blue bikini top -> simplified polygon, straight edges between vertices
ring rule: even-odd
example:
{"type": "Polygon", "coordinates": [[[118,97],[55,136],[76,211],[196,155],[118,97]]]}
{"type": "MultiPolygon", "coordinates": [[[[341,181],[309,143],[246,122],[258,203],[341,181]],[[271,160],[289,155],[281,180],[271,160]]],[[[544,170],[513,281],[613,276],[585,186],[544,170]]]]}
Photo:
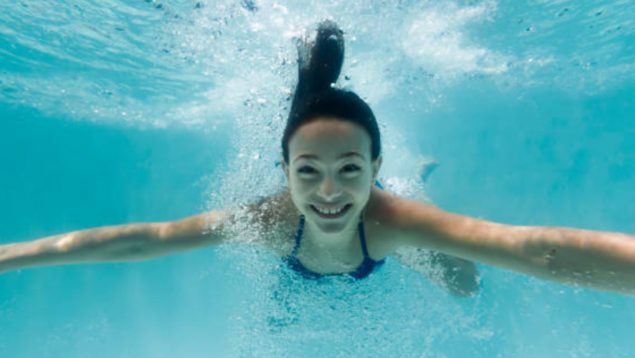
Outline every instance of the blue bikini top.
{"type": "MultiPolygon", "coordinates": [[[[291,269],[297,272],[305,278],[316,279],[326,276],[340,275],[342,274],[322,274],[311,271],[304,266],[297,257],[297,253],[299,249],[304,229],[305,217],[301,214],[298,228],[295,235],[295,245],[291,254],[285,260],[291,269]]],[[[358,225],[359,237],[364,257],[362,263],[358,266],[356,270],[345,274],[347,274],[356,279],[362,279],[366,277],[375,270],[376,267],[380,267],[384,262],[384,259],[377,261],[370,257],[367,250],[363,221],[361,219],[358,225]]]]}

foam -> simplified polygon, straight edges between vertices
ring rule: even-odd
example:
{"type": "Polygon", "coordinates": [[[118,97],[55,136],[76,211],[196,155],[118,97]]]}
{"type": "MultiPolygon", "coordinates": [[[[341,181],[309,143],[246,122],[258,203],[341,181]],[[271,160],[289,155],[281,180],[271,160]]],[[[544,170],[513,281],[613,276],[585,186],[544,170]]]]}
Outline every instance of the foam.
{"type": "Polygon", "coordinates": [[[505,56],[476,43],[469,38],[468,26],[488,19],[496,10],[496,4],[490,0],[478,5],[461,7],[453,3],[442,3],[436,7],[426,9],[412,16],[410,20],[405,23],[403,31],[402,49],[407,56],[430,72],[446,76],[451,76],[476,73],[493,74],[505,73],[508,69],[507,60],[505,56]]]}
{"type": "Polygon", "coordinates": [[[342,83],[353,87],[377,106],[403,88],[419,93],[430,92],[430,82],[435,82],[440,93],[448,86],[459,86],[471,76],[490,76],[502,86],[554,86],[571,92],[596,93],[620,86],[627,79],[633,80],[633,57],[621,43],[621,39],[634,35],[627,14],[633,11],[633,3],[617,2],[600,7],[586,3],[570,8],[561,3],[542,2],[520,5],[489,0],[464,4],[452,1],[433,2],[385,1],[379,6],[343,1],[257,1],[245,2],[225,0],[177,4],[150,1],[127,5],[120,2],[106,6],[101,3],[82,1],[54,6],[44,3],[0,4],[0,34],[11,46],[2,49],[3,62],[0,101],[36,108],[45,114],[82,120],[139,126],[203,128],[224,118],[241,124],[240,103],[265,93],[271,114],[285,111],[275,107],[278,99],[288,96],[295,74],[293,40],[322,19],[332,18],[346,31],[347,57],[345,71],[352,80],[342,83]],[[586,39],[590,41],[566,41],[568,37],[586,39]]]}

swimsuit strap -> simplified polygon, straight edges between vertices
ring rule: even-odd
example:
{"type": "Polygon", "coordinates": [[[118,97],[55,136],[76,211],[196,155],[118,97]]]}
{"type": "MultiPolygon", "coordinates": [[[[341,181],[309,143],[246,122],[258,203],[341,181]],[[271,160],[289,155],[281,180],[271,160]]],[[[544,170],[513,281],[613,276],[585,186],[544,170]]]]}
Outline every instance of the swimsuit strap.
{"type": "Polygon", "coordinates": [[[360,220],[358,225],[359,237],[362,249],[363,254],[365,259],[370,257],[369,256],[366,244],[365,232],[364,228],[363,221],[360,216],[360,220]]]}
{"type": "MultiPolygon", "coordinates": [[[[305,219],[304,215],[300,215],[299,223],[294,238],[295,244],[291,254],[292,256],[296,256],[297,252],[298,252],[304,229],[305,219]]],[[[369,256],[366,243],[365,232],[362,218],[360,216],[360,220],[358,225],[359,237],[362,250],[365,259],[369,256]]]]}
{"type": "Polygon", "coordinates": [[[295,257],[299,248],[301,239],[303,235],[303,234],[305,219],[304,215],[300,215],[300,220],[295,235],[295,245],[292,251],[291,256],[295,257]]]}

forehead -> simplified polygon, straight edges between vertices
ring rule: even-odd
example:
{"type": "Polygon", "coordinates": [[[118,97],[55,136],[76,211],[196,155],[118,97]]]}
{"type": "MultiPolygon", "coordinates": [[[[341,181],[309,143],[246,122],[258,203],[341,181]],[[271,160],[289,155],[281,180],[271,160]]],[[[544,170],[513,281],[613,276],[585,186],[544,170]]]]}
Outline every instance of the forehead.
{"type": "Polygon", "coordinates": [[[320,157],[336,156],[342,153],[352,151],[357,152],[365,156],[370,156],[370,150],[371,142],[370,137],[364,128],[357,124],[352,122],[330,117],[322,117],[300,126],[289,142],[290,159],[292,160],[297,156],[304,154],[314,154],[320,157]]]}

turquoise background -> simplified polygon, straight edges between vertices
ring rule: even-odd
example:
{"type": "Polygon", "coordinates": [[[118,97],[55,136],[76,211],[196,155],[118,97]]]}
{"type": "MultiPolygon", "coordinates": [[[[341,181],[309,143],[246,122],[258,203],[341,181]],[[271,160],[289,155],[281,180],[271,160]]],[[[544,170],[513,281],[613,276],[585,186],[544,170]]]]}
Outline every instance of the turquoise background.
{"type": "MultiPolygon", "coordinates": [[[[18,242],[96,226],[179,219],[214,207],[214,193],[232,183],[243,198],[253,195],[241,180],[265,184],[265,176],[280,175],[268,157],[277,158],[277,139],[287,103],[277,86],[291,84],[294,74],[292,41],[275,26],[274,5],[263,1],[174,2],[22,2],[0,4],[0,243],[18,242]],[[240,148],[259,149],[266,162],[252,170],[235,164],[252,162],[236,155],[240,148]],[[263,33],[244,32],[256,22],[264,24],[263,33]],[[247,91],[230,81],[247,76],[247,91]],[[222,96],[207,95],[220,88],[222,96]]],[[[380,123],[402,133],[401,140],[386,134],[387,145],[435,158],[440,164],[425,186],[431,201],[445,210],[509,224],[567,226],[635,234],[635,29],[630,18],[635,9],[629,1],[561,2],[464,1],[429,4],[399,1],[355,5],[331,2],[282,3],[289,11],[284,20],[302,27],[331,15],[346,29],[348,56],[344,72],[353,78],[342,83],[369,97],[380,123]],[[447,31],[460,31],[464,48],[485,48],[492,62],[500,55],[508,69],[502,73],[451,69],[406,57],[399,41],[412,14],[440,11],[451,16],[447,31]],[[387,68],[359,70],[368,52],[387,68]],[[386,82],[366,84],[359,77],[379,75],[386,82]],[[391,84],[389,93],[378,99],[370,94],[391,84]],[[461,26],[462,16],[478,18],[461,26]],[[541,58],[547,64],[532,67],[541,58]]],[[[278,283],[278,261],[257,249],[212,248],[144,262],[53,267],[17,271],[0,276],[0,357],[372,356],[377,355],[515,357],[629,357],[635,354],[632,330],[635,319],[635,302],[632,297],[558,285],[481,265],[483,291],[474,299],[455,299],[393,260],[369,281],[356,286],[340,284],[278,283]],[[271,292],[277,283],[299,308],[299,322],[274,333],[264,320],[275,311],[279,298],[271,292]]]]}

